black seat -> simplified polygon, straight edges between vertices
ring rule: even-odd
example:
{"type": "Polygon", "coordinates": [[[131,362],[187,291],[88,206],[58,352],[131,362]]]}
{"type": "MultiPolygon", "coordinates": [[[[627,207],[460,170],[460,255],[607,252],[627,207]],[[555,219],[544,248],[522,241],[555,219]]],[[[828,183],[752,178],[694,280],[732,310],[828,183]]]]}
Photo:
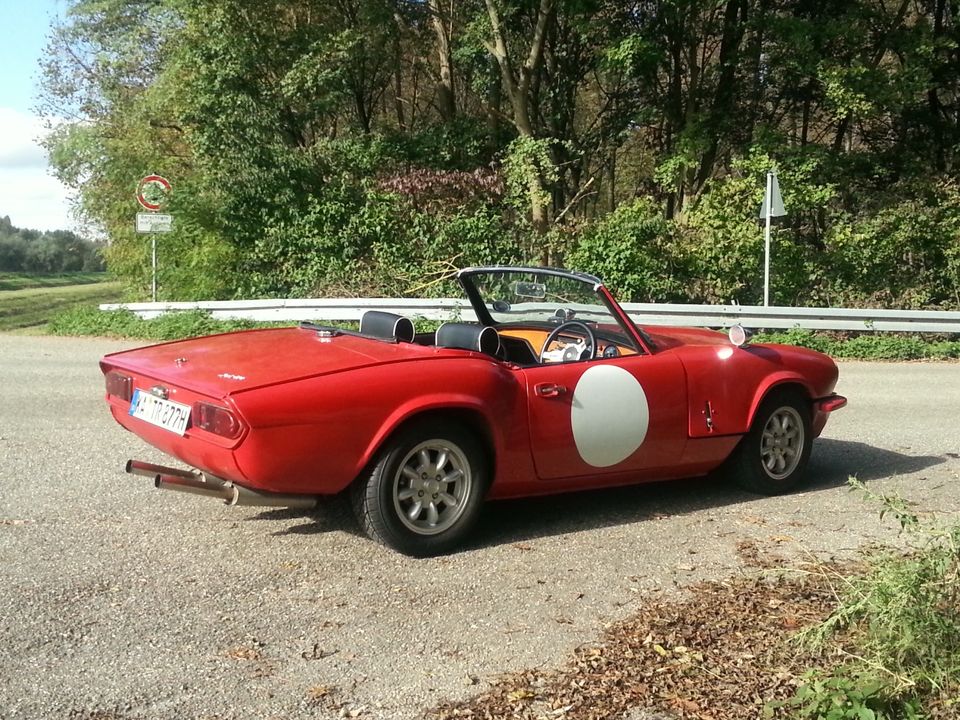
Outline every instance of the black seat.
{"type": "Polygon", "coordinates": [[[500,348],[500,340],[499,333],[492,327],[474,324],[449,322],[440,326],[436,333],[436,345],[442,347],[463,349],[481,352],[495,357],[500,348]]]}
{"type": "Polygon", "coordinates": [[[413,341],[415,334],[414,326],[411,320],[403,316],[387,312],[367,309],[361,317],[360,324],[360,333],[383,339],[395,340],[408,343],[413,341]]]}

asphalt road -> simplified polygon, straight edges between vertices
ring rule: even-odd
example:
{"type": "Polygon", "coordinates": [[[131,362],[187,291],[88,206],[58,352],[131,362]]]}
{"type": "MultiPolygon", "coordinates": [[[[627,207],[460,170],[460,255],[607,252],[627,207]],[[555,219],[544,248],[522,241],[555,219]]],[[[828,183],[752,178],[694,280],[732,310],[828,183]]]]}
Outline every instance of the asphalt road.
{"type": "Polygon", "coordinates": [[[87,720],[219,718],[417,717],[441,699],[466,697],[506,670],[560,663],[573,647],[597,637],[605,623],[627,616],[645,597],[745,571],[737,544],[752,540],[761,551],[795,557],[849,555],[865,543],[897,537],[872,507],[844,487],[847,476],[854,473],[875,489],[904,494],[922,509],[955,514],[960,508],[960,364],[843,364],[839,388],[852,402],[835,416],[815,446],[806,490],[781,498],[759,498],[704,480],[488,505],[473,546],[450,557],[417,561],[394,554],[361,537],[350,519],[334,512],[303,513],[222,506],[215,501],[154,490],[150,481],[121,473],[128,457],[164,463],[165,459],[113,424],[104,406],[97,360],[118,342],[0,335],[0,717],[87,720]]]}

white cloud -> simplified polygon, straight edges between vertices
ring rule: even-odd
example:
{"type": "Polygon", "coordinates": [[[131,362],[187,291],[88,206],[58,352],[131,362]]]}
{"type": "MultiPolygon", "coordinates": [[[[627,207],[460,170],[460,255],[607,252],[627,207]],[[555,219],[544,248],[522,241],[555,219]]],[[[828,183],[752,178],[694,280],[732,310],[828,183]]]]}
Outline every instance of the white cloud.
{"type": "Polygon", "coordinates": [[[29,114],[8,108],[0,107],[0,216],[9,215],[14,226],[42,230],[69,229],[74,227],[69,208],[69,190],[48,173],[48,165],[44,150],[38,144],[38,140],[47,133],[41,121],[29,114]]]}

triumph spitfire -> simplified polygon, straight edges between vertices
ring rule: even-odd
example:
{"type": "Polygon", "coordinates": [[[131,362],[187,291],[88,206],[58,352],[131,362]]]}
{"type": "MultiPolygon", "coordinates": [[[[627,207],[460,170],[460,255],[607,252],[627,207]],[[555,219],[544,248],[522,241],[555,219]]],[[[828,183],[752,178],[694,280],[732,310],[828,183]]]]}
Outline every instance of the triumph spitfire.
{"type": "Polygon", "coordinates": [[[735,325],[728,336],[712,330],[636,325],[597,278],[583,273],[547,268],[489,267],[463,269],[457,276],[475,313],[475,322],[447,322],[432,332],[416,332],[411,319],[377,310],[364,313],[358,331],[312,324],[228,333],[107,354],[101,361],[110,413],[122,426],[189,467],[181,469],[130,460],[126,471],[153,478],[156,487],[222,498],[227,504],[309,507],[325,496],[348,493],[360,525],[370,537],[406,554],[423,557],[449,551],[465,541],[485,501],[697,476],[722,468],[746,489],[763,494],[785,493],[801,481],[813,444],[831,413],[847,402],[833,391],[839,374],[835,363],[823,354],[796,347],[750,343],[743,329],[735,325]]]}

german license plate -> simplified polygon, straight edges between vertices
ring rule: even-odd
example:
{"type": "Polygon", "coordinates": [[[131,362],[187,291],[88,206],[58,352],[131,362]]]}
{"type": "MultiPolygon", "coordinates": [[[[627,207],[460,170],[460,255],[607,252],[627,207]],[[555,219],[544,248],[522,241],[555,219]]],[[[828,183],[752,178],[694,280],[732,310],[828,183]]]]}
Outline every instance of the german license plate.
{"type": "Polygon", "coordinates": [[[143,390],[135,389],[129,411],[130,415],[175,433],[182,436],[185,432],[190,416],[191,406],[157,397],[143,390]]]}

